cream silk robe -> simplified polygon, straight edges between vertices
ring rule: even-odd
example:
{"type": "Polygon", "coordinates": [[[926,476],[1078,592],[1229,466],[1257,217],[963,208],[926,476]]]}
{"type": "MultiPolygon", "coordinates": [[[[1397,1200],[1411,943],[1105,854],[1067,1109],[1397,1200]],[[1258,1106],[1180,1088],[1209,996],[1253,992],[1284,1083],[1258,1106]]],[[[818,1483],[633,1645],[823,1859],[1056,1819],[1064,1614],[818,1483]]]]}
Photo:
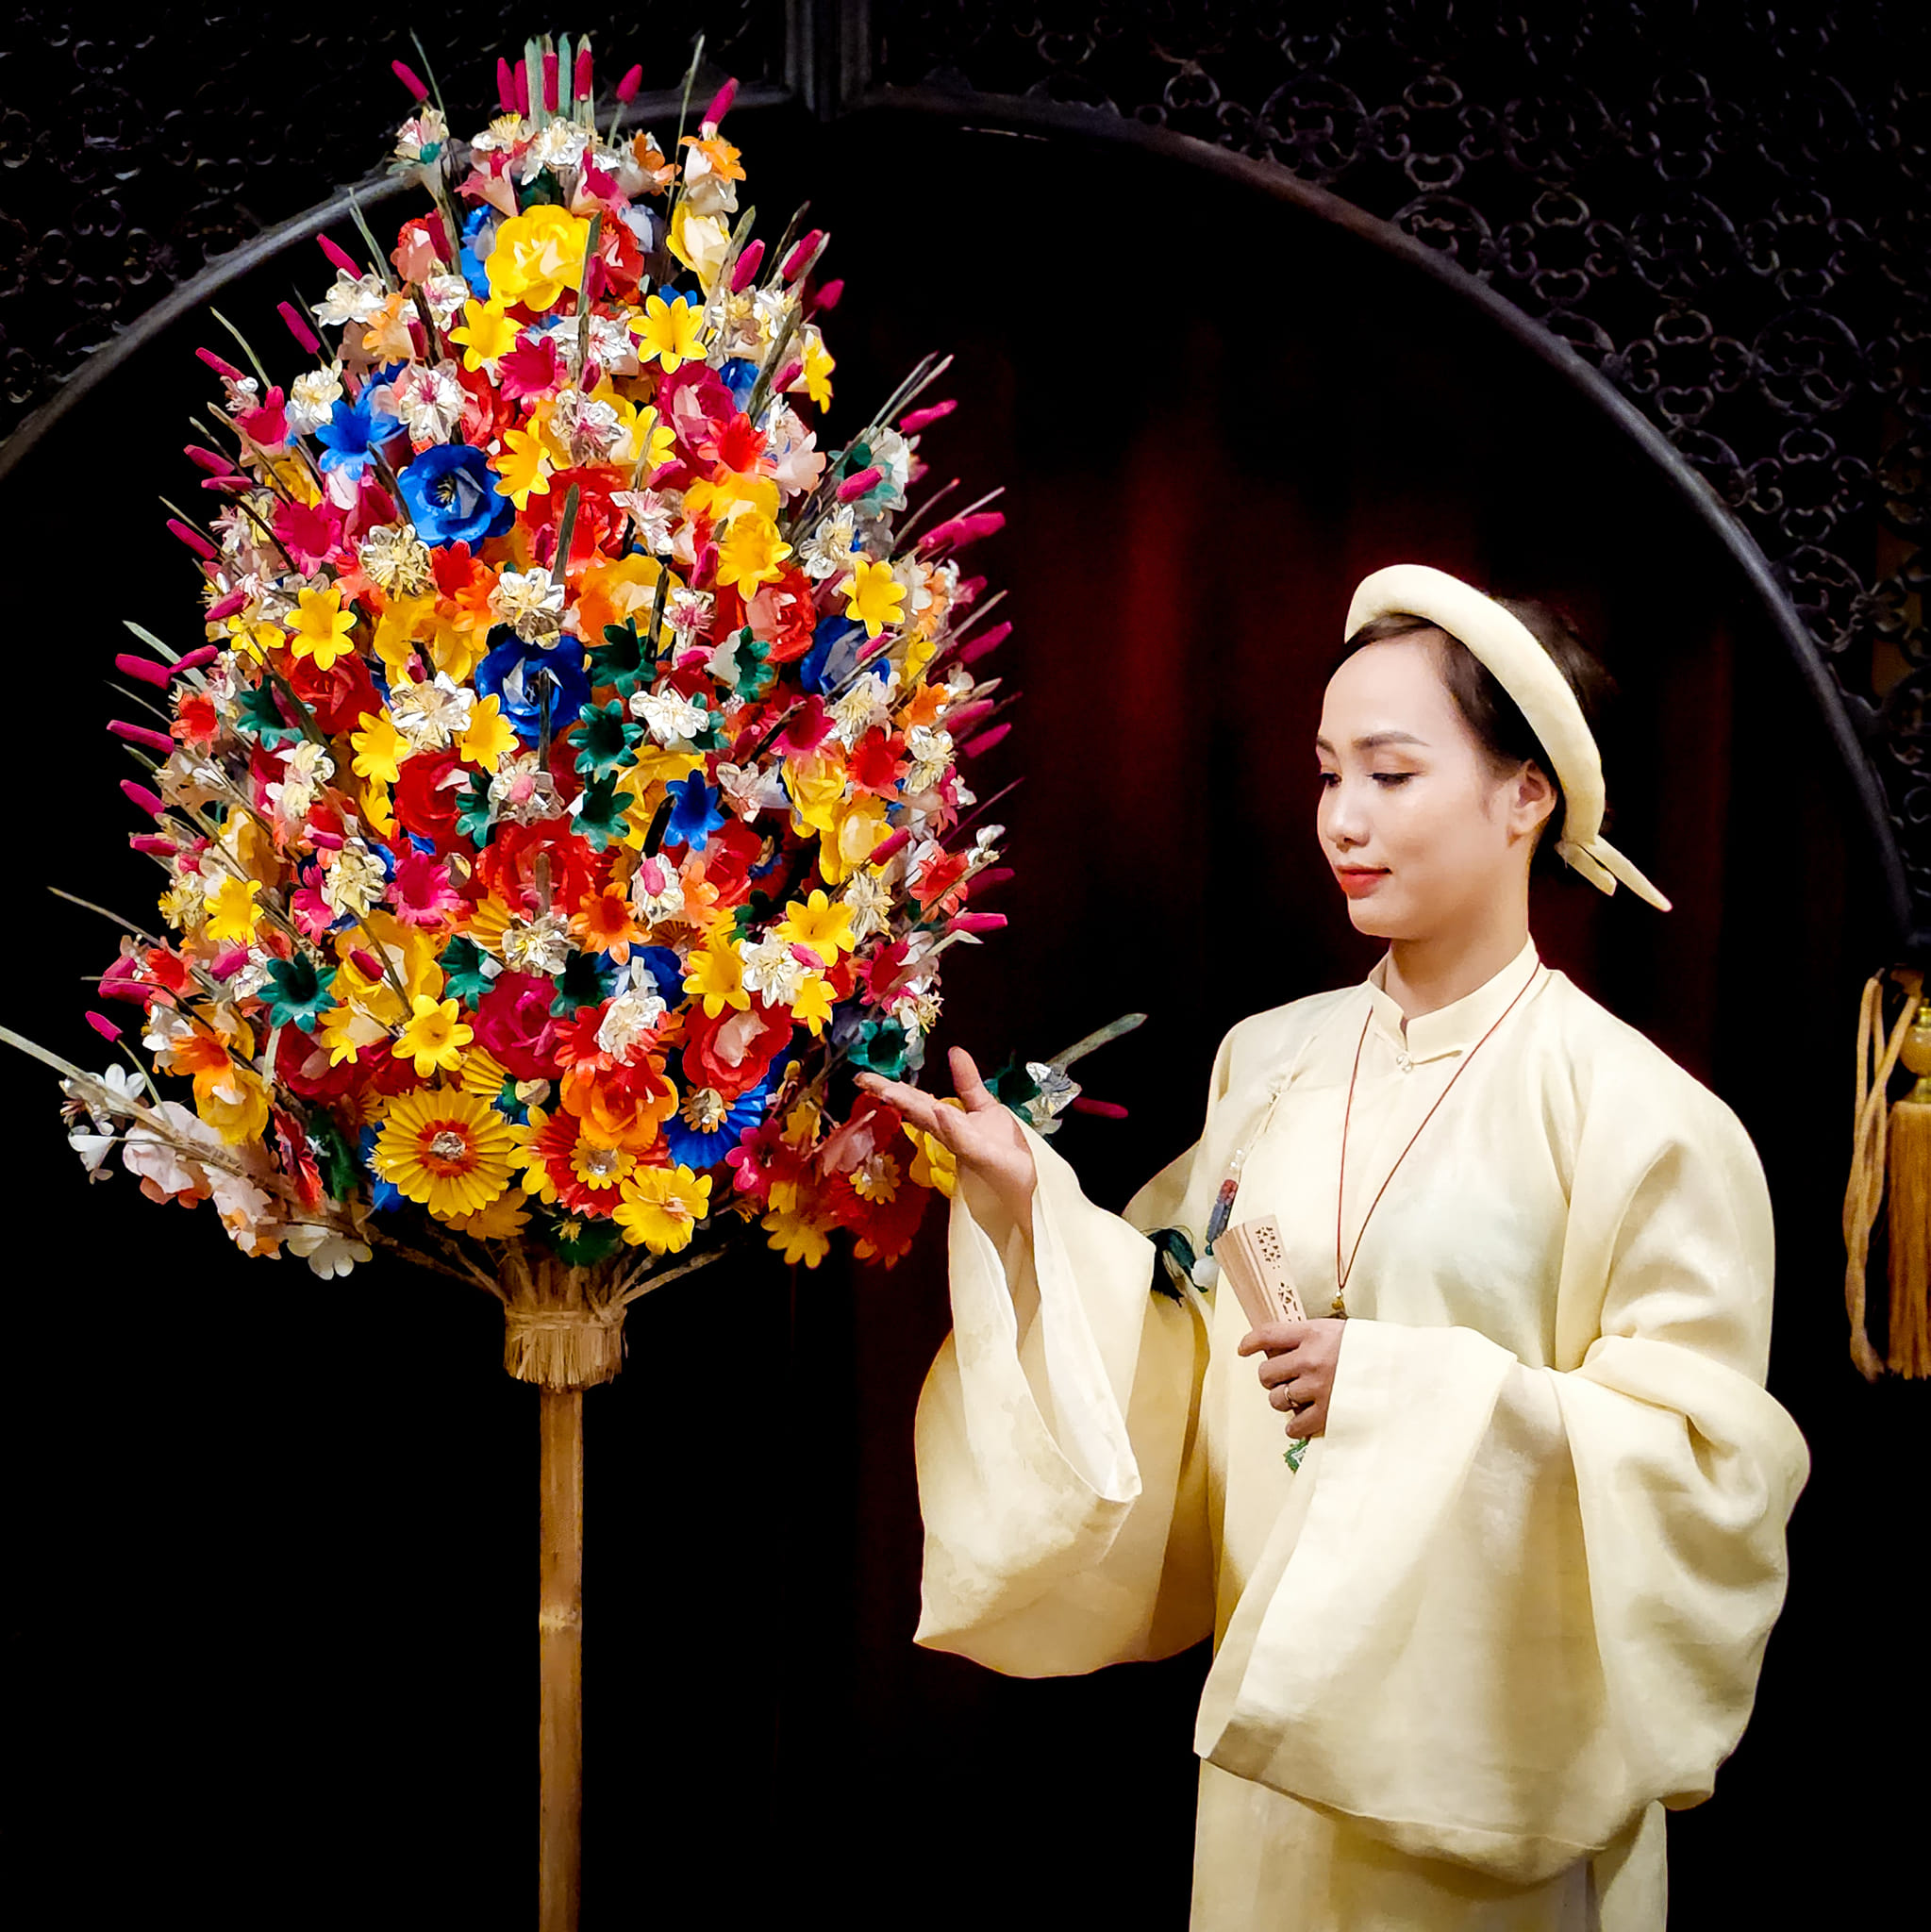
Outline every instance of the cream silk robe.
{"type": "Polygon", "coordinates": [[[1216,1640],[1196,1728],[1201,1765],[1191,1924],[1195,1932],[1367,1932],[1404,1927],[1661,1932],[1665,1919],[1664,1808],[1699,1802],[1741,1733],[1785,1582],[1785,1524],[1808,1466],[1797,1427],[1763,1389],[1773,1279],[1771,1207],[1756,1150],[1725,1104],[1535,955],[1534,945],[1472,995],[1405,1024],[1381,977],[1245,1019],[1217,1052],[1203,1135],[1115,1216],[1088,1202],[1067,1162],[1027,1130],[1039,1174],[1031,1230],[1017,1228],[975,1181],[960,1187],[949,1225],[954,1328],[923,1390],[915,1434],[925,1543],[920,1641],[1018,1676],[1078,1673],[1216,1640]],[[1275,1214],[1308,1313],[1325,1313],[1334,1292],[1338,1158],[1352,1064],[1361,1049],[1348,1146],[1343,1252],[1431,1103],[1519,991],[1522,994],[1402,1162],[1358,1247],[1325,1434],[1291,1473],[1283,1424],[1237,1346],[1248,1325],[1230,1289],[1186,1306],[1149,1291],[1156,1253],[1141,1230],[1179,1224],[1199,1243],[1221,1179],[1251,1139],[1233,1218],[1275,1214]]]}

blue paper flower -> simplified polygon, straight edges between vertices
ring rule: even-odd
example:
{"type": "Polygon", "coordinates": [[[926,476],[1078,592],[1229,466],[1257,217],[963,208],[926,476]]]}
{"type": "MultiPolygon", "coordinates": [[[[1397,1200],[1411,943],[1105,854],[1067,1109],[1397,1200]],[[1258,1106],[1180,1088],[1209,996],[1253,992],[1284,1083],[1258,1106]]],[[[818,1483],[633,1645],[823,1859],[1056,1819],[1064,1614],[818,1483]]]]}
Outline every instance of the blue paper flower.
{"type": "Polygon", "coordinates": [[[683,986],[686,969],[673,949],[658,944],[640,948],[633,946],[630,957],[633,963],[641,960],[652,978],[659,997],[674,1010],[683,1003],[685,996],[683,986]]]}
{"type": "Polygon", "coordinates": [[[405,1206],[405,1197],[396,1186],[379,1175],[375,1167],[373,1158],[378,1136],[378,1128],[373,1124],[364,1127],[358,1139],[358,1149],[362,1163],[371,1177],[371,1206],[376,1211],[391,1210],[405,1206]]]}
{"type": "Polygon", "coordinates": [[[487,250],[479,256],[474,246],[488,222],[491,225],[491,241],[501,216],[493,208],[484,205],[474,209],[464,222],[459,265],[472,292],[479,300],[488,301],[491,291],[485,258],[487,250]]]}
{"type": "Polygon", "coordinates": [[[798,678],[806,690],[824,696],[853,672],[867,637],[863,626],[840,614],[822,616],[815,626],[813,646],[799,662],[798,678]]]}
{"type": "Polygon", "coordinates": [[[701,774],[693,774],[688,777],[671,781],[666,788],[674,805],[664,834],[666,843],[681,843],[693,852],[700,850],[711,835],[725,824],[725,814],[719,809],[720,791],[706,784],[701,774]]]}
{"type": "Polygon", "coordinates": [[[514,513],[511,500],[494,490],[495,478],[483,451],[465,443],[434,444],[419,455],[398,475],[400,491],[419,538],[432,547],[464,541],[473,545],[508,530],[514,513]]]}
{"type": "Polygon", "coordinates": [[[757,382],[759,364],[745,358],[730,358],[719,367],[718,375],[732,393],[741,409],[744,407],[757,382]]]}
{"type": "Polygon", "coordinates": [[[474,669],[474,687],[479,696],[497,696],[501,711],[524,743],[538,742],[545,691],[552,737],[559,735],[579,715],[591,692],[584,647],[575,638],[560,636],[551,648],[524,640],[507,626],[498,626],[491,635],[498,640],[474,669]]]}
{"type": "Polygon", "coordinates": [[[744,1129],[755,1124],[762,1118],[772,1091],[772,1077],[768,1073],[764,1080],[731,1103],[718,1126],[707,1132],[686,1123],[681,1110],[674,1111],[664,1124],[663,1131],[671,1160],[699,1171],[719,1164],[737,1144],[744,1129]]]}
{"type": "Polygon", "coordinates": [[[317,426],[315,437],[325,446],[319,466],[325,473],[341,470],[356,477],[368,466],[377,447],[398,434],[401,425],[394,416],[377,406],[377,396],[388,398],[387,382],[398,366],[370,375],[353,404],[345,397],[338,400],[328,420],[317,426]]]}

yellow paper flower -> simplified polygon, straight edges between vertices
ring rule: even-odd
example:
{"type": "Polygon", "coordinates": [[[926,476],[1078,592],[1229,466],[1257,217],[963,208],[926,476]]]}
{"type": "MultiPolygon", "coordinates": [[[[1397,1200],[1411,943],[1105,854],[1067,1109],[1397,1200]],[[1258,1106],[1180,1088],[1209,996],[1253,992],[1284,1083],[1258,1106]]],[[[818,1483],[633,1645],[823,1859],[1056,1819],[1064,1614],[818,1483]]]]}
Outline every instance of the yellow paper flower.
{"type": "Polygon", "coordinates": [[[337,658],[354,652],[349,637],[355,623],[354,613],[341,608],[340,592],[333,588],[324,591],[304,588],[298,594],[293,628],[289,633],[289,644],[298,657],[313,659],[320,671],[331,669],[337,658]]]}
{"type": "Polygon", "coordinates": [[[769,517],[754,511],[739,514],[729,525],[717,551],[716,578],[721,585],[736,584],[741,595],[748,599],[760,582],[776,579],[781,574],[781,560],[791,554],[791,547],[781,540],[775,525],[769,517]]]}
{"type": "Polygon", "coordinates": [[[316,1037],[319,1043],[327,1049],[331,1068],[343,1062],[358,1063],[362,1050],[389,1041],[389,1027],[368,1012],[363,1003],[346,998],[340,991],[336,991],[336,1004],[331,1005],[323,1016],[316,1037]]]}
{"type": "Polygon", "coordinates": [[[729,248],[729,229],[720,218],[694,214],[688,201],[680,201],[672,220],[668,244],[678,260],[696,273],[707,298],[711,292],[729,248]]]}
{"type": "Polygon", "coordinates": [[[831,1016],[833,1001],[830,984],[822,974],[810,974],[804,979],[791,1004],[793,1022],[806,1024],[814,1036],[822,1035],[823,1027],[831,1016]]]}
{"type": "Polygon", "coordinates": [[[589,221],[552,204],[543,204],[510,217],[498,227],[493,247],[485,263],[493,301],[507,304],[519,302],[535,312],[551,308],[566,291],[575,291],[582,282],[589,238],[589,221]]]}
{"type": "Polygon", "coordinates": [[[570,1167],[578,1180],[593,1191],[618,1188],[636,1167],[636,1156],[627,1149],[599,1147],[580,1138],[570,1154],[570,1167]]]}
{"type": "MultiPolygon", "coordinates": [[[[957,1158],[937,1138],[912,1126],[909,1123],[902,1123],[904,1131],[916,1149],[907,1175],[913,1184],[937,1191],[949,1200],[953,1197],[957,1187],[957,1158]]],[[[962,1109],[962,1104],[949,1095],[940,1105],[962,1109]]]]}
{"type": "Polygon", "coordinates": [[[384,708],[379,713],[361,713],[361,728],[350,737],[354,754],[352,768],[357,775],[387,785],[399,781],[401,760],[408,756],[409,747],[384,708]]]}
{"type": "Polygon", "coordinates": [[[207,937],[218,942],[247,944],[254,937],[259,918],[256,901],[263,888],[258,880],[225,876],[214,893],[205,896],[204,905],[208,917],[207,937]]]}
{"type": "Polygon", "coordinates": [[[675,1253],[689,1245],[697,1224],[707,1212],[711,1180],[680,1164],[671,1168],[635,1166],[622,1180],[622,1199],[613,1214],[627,1244],[643,1244],[655,1253],[675,1253]]]}
{"type": "Polygon", "coordinates": [[[252,1070],[232,1063],[194,1074],[193,1086],[196,1112],[203,1121],[217,1131],[227,1144],[240,1145],[258,1139],[270,1121],[270,1099],[265,1083],[252,1070]]]}
{"type": "Polygon", "coordinates": [[[855,564],[853,572],[837,587],[846,599],[846,616],[863,622],[869,637],[876,637],[887,624],[895,625],[901,621],[905,591],[895,579],[890,564],[860,558],[855,564]]]}
{"type": "Polygon", "coordinates": [[[456,741],[462,760],[485,772],[493,772],[501,757],[516,748],[518,741],[515,732],[502,715],[499,698],[493,693],[482,698],[473,709],[468,726],[456,741]]]}
{"type": "Polygon", "coordinates": [[[526,1208],[528,1196],[519,1189],[512,1187],[477,1213],[457,1217],[444,1217],[450,1226],[459,1232],[480,1239],[511,1239],[523,1232],[531,1219],[526,1208]]]}
{"type": "Polygon", "coordinates": [[[413,996],[411,1015],[391,1050],[396,1058],[412,1059],[417,1077],[425,1078],[438,1072],[455,1072],[460,1067],[463,1048],[474,1039],[474,1030],[461,1021],[459,1004],[454,997],[439,1001],[428,993],[413,996]]]}
{"type": "Polygon", "coordinates": [[[641,359],[657,361],[666,374],[674,374],[684,362],[703,359],[702,308],[684,301],[668,302],[655,291],[647,297],[643,313],[636,324],[641,359]]]}
{"type": "Polygon", "coordinates": [[[524,1136],[489,1104],[457,1088],[424,1089],[391,1099],[371,1161],[377,1174],[435,1215],[449,1222],[479,1212],[500,1197],[508,1187],[524,1136]]]}
{"type": "Polygon", "coordinates": [[[541,429],[512,427],[503,435],[503,450],[490,460],[498,472],[497,492],[510,497],[519,510],[525,508],[530,494],[546,495],[550,494],[550,454],[541,429]]]}
{"type": "Polygon", "coordinates": [[[724,930],[714,929],[706,945],[692,952],[687,963],[689,970],[682,985],[689,994],[702,997],[707,1017],[717,1018],[727,1006],[738,1010],[748,1009],[751,996],[742,984],[742,962],[731,945],[727,926],[724,930]]]}
{"type": "Polygon", "coordinates": [[[769,1247],[780,1251],[788,1263],[804,1262],[807,1267],[816,1268],[830,1250],[826,1232],[817,1223],[790,1211],[775,1211],[765,1214],[760,1224],[770,1235],[769,1247]]]}
{"type": "Polygon", "coordinates": [[[867,792],[839,804],[830,831],[821,840],[819,858],[820,871],[828,884],[838,885],[868,861],[872,853],[891,833],[884,800],[867,792]]]}
{"type": "Polygon", "coordinates": [[[774,477],[747,475],[721,468],[712,476],[694,481],[686,491],[685,501],[688,513],[708,515],[714,524],[722,525],[748,510],[770,521],[775,518],[779,504],[779,491],[774,477]]]}
{"type": "Polygon", "coordinates": [[[498,361],[514,348],[521,329],[494,301],[485,302],[471,297],[464,305],[464,320],[447,331],[449,341],[463,346],[463,366],[472,373],[486,371],[493,375],[498,361]]]}
{"type": "Polygon", "coordinates": [[[824,347],[822,336],[816,327],[807,325],[803,334],[801,348],[802,373],[790,386],[791,392],[804,388],[812,403],[821,408],[828,408],[832,398],[830,373],[836,366],[836,360],[824,347]]]}
{"type": "Polygon", "coordinates": [[[817,952],[827,967],[833,963],[838,953],[856,951],[857,941],[851,929],[851,908],[841,902],[833,901],[823,890],[813,890],[806,902],[791,901],[786,906],[786,916],[775,930],[787,942],[803,944],[817,952]]]}
{"type": "Polygon", "coordinates": [[[841,761],[821,753],[783,760],[780,778],[792,803],[794,828],[801,838],[813,831],[825,836],[832,830],[838,809],[846,792],[846,776],[841,761]]]}

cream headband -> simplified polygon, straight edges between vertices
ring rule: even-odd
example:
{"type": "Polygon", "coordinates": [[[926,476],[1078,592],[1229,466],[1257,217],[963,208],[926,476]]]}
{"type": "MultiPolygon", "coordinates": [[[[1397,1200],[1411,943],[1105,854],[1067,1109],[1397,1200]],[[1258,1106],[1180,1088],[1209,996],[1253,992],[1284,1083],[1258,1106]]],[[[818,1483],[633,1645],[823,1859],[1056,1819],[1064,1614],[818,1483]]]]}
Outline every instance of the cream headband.
{"type": "Polygon", "coordinates": [[[1347,615],[1344,638],[1377,617],[1405,613],[1428,619],[1465,645],[1497,680],[1523,713],[1562,786],[1567,808],[1556,850],[1568,864],[1606,893],[1613,893],[1619,880],[1650,904],[1668,911],[1672,903],[1601,834],[1606,793],[1599,752],[1572,687],[1541,644],[1521,621],[1483,592],[1442,571],[1423,565],[1399,564],[1373,571],[1356,588],[1347,615]]]}

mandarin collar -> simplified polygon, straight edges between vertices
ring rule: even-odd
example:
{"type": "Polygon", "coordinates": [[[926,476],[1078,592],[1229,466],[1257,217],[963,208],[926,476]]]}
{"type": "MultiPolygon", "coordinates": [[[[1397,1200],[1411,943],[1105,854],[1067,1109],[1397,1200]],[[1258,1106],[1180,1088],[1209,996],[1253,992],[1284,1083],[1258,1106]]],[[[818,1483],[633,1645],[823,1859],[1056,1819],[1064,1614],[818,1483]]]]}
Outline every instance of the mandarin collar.
{"type": "Polygon", "coordinates": [[[1390,955],[1384,955],[1362,984],[1371,1003],[1374,1028],[1397,1054],[1414,1064],[1467,1050],[1482,1038],[1534,978],[1546,974],[1531,936],[1510,962],[1472,992],[1446,1006],[1405,1023],[1401,1008],[1384,989],[1390,955]]]}

